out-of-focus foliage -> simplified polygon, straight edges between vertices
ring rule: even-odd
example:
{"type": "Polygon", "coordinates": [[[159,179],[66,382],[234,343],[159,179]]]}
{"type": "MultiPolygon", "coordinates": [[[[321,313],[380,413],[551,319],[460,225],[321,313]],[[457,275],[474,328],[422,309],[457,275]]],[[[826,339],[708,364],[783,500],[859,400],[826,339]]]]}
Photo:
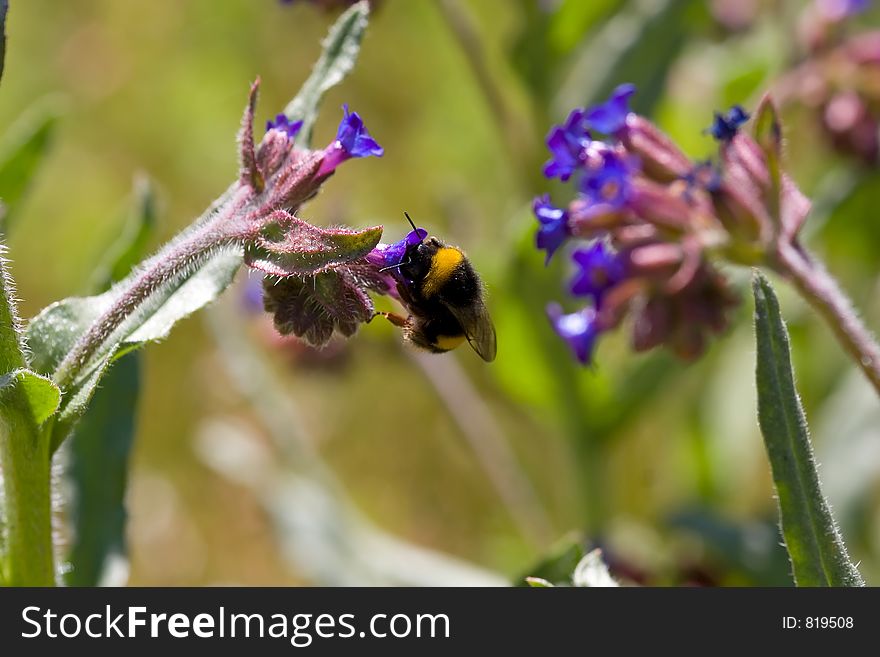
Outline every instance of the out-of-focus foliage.
{"type": "MultiPolygon", "coordinates": [[[[730,30],[709,9],[723,4],[656,0],[459,2],[479,36],[478,49],[496,92],[526,133],[512,151],[455,32],[434,3],[387,0],[373,16],[354,75],[328,94],[327,108],[346,102],[367,118],[385,157],[341,172],[308,209],[309,221],[362,228],[384,223],[386,241],[405,234],[404,208],[435,234],[465,248],[487,284],[499,340],[498,360],[488,367],[466,352],[437,357],[459,359],[486,410],[503,432],[557,535],[586,530],[585,544],[599,544],[614,577],[641,584],[783,584],[789,570],[766,518],[773,514],[772,484],[755,418],[754,349],[749,307],[698,364],[684,365],[662,354],[635,357],[617,336],[603,343],[594,369],[577,368],[548,326],[543,310],[570,274],[562,257],[544,269],[528,205],[545,184],[540,177],[545,132],[572,106],[595,101],[621,81],[641,83],[636,108],[649,113],[694,158],[707,155],[713,144],[702,132],[716,110],[737,102],[751,108],[796,54],[796,9],[763,2],[747,29],[730,30]]],[[[269,427],[230,373],[222,347],[200,321],[184,321],[171,338],[143,353],[142,392],[129,475],[127,540],[133,584],[272,584],[333,581],[333,573],[302,555],[331,554],[339,569],[357,562],[347,581],[419,581],[367,556],[360,560],[302,544],[353,525],[374,554],[394,554],[413,565],[413,543],[503,574],[568,582],[585,549],[565,546],[559,572],[530,567],[552,551],[524,537],[449,409],[406,353],[394,328],[374,321],[349,342],[317,353],[275,335],[263,318],[251,318],[247,328],[295,405],[309,446],[345,492],[341,507],[285,460],[259,471],[259,487],[216,463],[223,453],[265,455],[286,427],[269,427]],[[323,522],[350,503],[370,524],[323,522]],[[375,541],[375,524],[407,545],[375,541]]],[[[9,175],[8,200],[29,180],[27,203],[13,202],[15,231],[7,235],[25,318],[56,299],[87,291],[97,257],[94,245],[112,243],[119,233],[118,208],[134,172],[144,168],[154,180],[165,211],[148,248],[166,240],[199,213],[236,172],[234,140],[246,83],[262,75],[261,119],[276,115],[307,76],[332,17],[308,7],[242,0],[149,3],[28,1],[17,3],[9,19],[0,124],[7,126],[47,93],[63,93],[67,112],[53,124],[53,149],[43,152],[40,139],[6,135],[0,166],[20,171],[41,159],[36,175],[9,175]]],[[[880,578],[880,491],[875,444],[880,443],[877,403],[816,317],[779,281],[803,405],[811,419],[826,491],[851,551],[868,583],[880,578]]],[[[880,187],[876,175],[833,153],[804,109],[792,104],[781,109],[792,175],[816,203],[806,227],[810,241],[874,328],[880,327],[877,309],[880,187]]],[[[339,113],[327,110],[314,125],[316,141],[331,140],[339,113]]],[[[449,572],[491,580],[484,570],[460,570],[457,560],[449,572]]],[[[246,316],[236,298],[226,298],[223,309],[246,316]]],[[[742,295],[749,297],[746,275],[732,270],[742,295]]],[[[877,11],[854,22],[869,26],[877,11]]],[[[127,429],[111,429],[121,442],[127,429]]]]}

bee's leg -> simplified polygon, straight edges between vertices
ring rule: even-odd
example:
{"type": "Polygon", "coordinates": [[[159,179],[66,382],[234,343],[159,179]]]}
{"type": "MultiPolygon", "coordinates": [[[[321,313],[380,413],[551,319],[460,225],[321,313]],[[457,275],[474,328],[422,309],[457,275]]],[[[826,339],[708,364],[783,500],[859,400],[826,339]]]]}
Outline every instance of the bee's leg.
{"type": "Polygon", "coordinates": [[[371,319],[371,320],[378,316],[382,316],[390,322],[396,326],[403,328],[408,325],[408,318],[404,316],[395,313],[389,312],[380,312],[376,311],[371,319]]]}

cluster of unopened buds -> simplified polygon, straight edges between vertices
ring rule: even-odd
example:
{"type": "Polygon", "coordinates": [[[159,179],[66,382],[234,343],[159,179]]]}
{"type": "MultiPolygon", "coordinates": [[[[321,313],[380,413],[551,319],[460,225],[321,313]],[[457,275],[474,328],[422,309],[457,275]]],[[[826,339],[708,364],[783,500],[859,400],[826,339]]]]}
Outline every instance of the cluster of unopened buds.
{"type": "Polygon", "coordinates": [[[795,103],[811,110],[823,132],[834,149],[866,165],[875,166],[880,162],[880,40],[880,29],[851,33],[849,20],[868,10],[871,0],[815,0],[805,11],[800,22],[799,36],[804,58],[774,86],[774,96],[781,105],[795,103]]]}
{"type": "Polygon", "coordinates": [[[585,300],[585,306],[568,315],[555,303],[546,310],[557,333],[566,340],[579,362],[590,363],[597,339],[631,316],[633,348],[641,352],[663,344],[685,359],[695,358],[706,348],[708,337],[724,330],[737,297],[715,265],[716,258],[742,264],[772,264],[780,251],[792,245],[810,205],[778,166],[780,131],[772,105],[766,98],[758,112],[763,131],[762,144],[739,130],[751,117],[738,105],[725,113],[717,113],[708,131],[720,144],[718,161],[694,163],[649,120],[629,110],[629,100],[636,90],[632,85],[622,85],[602,104],[572,111],[564,124],[553,129],[546,140],[552,157],[543,170],[546,177],[573,182],[578,193],[566,207],[555,207],[548,194],[534,200],[534,211],[540,225],[536,238],[537,247],[545,251],[547,263],[565,243],[578,243],[570,255],[576,270],[569,289],[572,295],[585,300]]]}

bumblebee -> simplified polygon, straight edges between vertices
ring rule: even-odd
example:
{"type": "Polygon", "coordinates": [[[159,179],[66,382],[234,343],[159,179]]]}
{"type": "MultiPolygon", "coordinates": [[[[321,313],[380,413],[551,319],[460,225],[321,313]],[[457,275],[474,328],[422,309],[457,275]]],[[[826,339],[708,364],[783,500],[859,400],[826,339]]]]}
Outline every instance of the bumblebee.
{"type": "Polygon", "coordinates": [[[392,263],[382,269],[391,272],[397,284],[398,296],[411,315],[405,317],[392,313],[380,313],[390,321],[403,329],[405,339],[416,346],[434,353],[443,353],[456,348],[466,340],[484,361],[492,362],[496,355],[496,333],[484,301],[484,287],[478,275],[463,252],[416,227],[409,215],[404,213],[413,230],[404,240],[386,248],[385,261],[392,263]]]}

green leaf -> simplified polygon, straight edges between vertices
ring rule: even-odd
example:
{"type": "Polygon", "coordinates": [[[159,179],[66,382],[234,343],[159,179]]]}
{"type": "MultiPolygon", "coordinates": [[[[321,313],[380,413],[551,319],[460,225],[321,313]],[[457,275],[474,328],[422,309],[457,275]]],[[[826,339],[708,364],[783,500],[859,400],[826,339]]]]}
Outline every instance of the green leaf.
{"type": "Polygon", "coordinates": [[[100,291],[106,290],[114,282],[123,279],[147,253],[147,245],[156,228],[156,202],[155,191],[148,177],[141,175],[136,178],[134,185],[134,202],[121,233],[115,242],[104,250],[104,256],[92,276],[92,289],[100,291]]]}
{"type": "Polygon", "coordinates": [[[342,14],[331,29],[323,44],[323,51],[310,76],[301,89],[298,95],[286,106],[284,112],[290,120],[304,120],[298,141],[308,145],[311,141],[314,124],[317,118],[317,108],[325,92],[342,81],[354,65],[358,55],[361,41],[368,23],[369,13],[369,2],[362,0],[342,14]]]}
{"type": "Polygon", "coordinates": [[[553,588],[555,585],[545,579],[538,577],[526,577],[525,582],[529,587],[536,588],[553,588]]]}
{"type": "Polygon", "coordinates": [[[864,584],[859,572],[849,558],[843,540],[822,492],[804,413],[795,387],[790,355],[788,335],[775,294],[767,279],[756,271],[753,283],[757,348],[758,419],[768,453],[778,500],[783,535],[792,565],[795,582],[799,586],[859,586],[864,584]]]}
{"type": "Polygon", "coordinates": [[[41,425],[58,410],[61,396],[60,389],[47,377],[38,374],[30,370],[22,368],[6,374],[0,377],[0,390],[15,386],[21,391],[23,397],[27,402],[32,417],[37,425],[41,425]]]}
{"type": "Polygon", "coordinates": [[[592,587],[596,588],[607,587],[618,587],[619,585],[611,576],[607,566],[602,558],[602,549],[596,548],[584,556],[577,565],[572,575],[572,585],[576,587],[592,587]]]}
{"type": "Polygon", "coordinates": [[[745,521],[734,521],[720,516],[709,509],[693,508],[678,512],[669,519],[668,524],[672,528],[699,538],[712,561],[720,563],[723,572],[732,572],[741,577],[746,577],[749,586],[787,587],[792,585],[790,564],[784,548],[781,544],[778,524],[772,521],[760,519],[745,521]]]}
{"type": "Polygon", "coordinates": [[[627,7],[611,18],[580,52],[569,76],[558,96],[556,104],[560,112],[566,112],[572,107],[604,100],[617,85],[626,82],[634,83],[639,91],[632,99],[633,110],[648,116],[662,95],[668,73],[687,42],[688,31],[694,24],[694,19],[702,4],[692,0],[647,0],[628,3],[627,7]]]}
{"type": "Polygon", "coordinates": [[[0,231],[9,234],[22,202],[35,175],[49,150],[60,110],[57,101],[46,100],[33,107],[14,124],[4,136],[3,143],[0,147],[0,200],[3,206],[0,210],[0,231]]]}
{"type": "Polygon", "coordinates": [[[573,572],[585,555],[581,536],[571,535],[561,539],[552,547],[547,556],[530,568],[527,575],[516,580],[518,586],[532,585],[526,578],[543,580],[555,585],[570,585],[573,572]]]}
{"type": "Polygon", "coordinates": [[[109,371],[86,412],[77,425],[71,444],[68,475],[73,485],[70,513],[73,532],[72,548],[69,557],[71,568],[64,578],[69,586],[95,586],[101,583],[112,559],[123,557],[125,553],[125,530],[126,514],[124,502],[129,458],[135,435],[135,414],[140,383],[141,353],[127,354],[109,371]]]}
{"type": "Polygon", "coordinates": [[[781,175],[781,159],[782,131],[778,116],[777,111],[769,95],[764,95],[755,114],[754,125],[754,136],[765,157],[770,178],[770,189],[768,193],[768,203],[771,216],[776,221],[780,221],[780,213],[782,186],[781,175]]]}

